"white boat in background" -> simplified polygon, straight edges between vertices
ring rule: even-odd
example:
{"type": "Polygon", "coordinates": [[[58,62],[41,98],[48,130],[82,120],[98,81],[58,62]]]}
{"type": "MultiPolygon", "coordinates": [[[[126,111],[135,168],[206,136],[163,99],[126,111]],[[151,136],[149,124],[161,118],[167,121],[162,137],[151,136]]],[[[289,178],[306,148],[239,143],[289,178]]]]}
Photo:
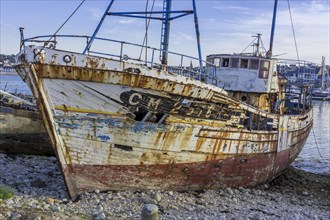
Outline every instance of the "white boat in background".
{"type": "Polygon", "coordinates": [[[322,57],[322,63],[320,71],[321,77],[321,86],[322,87],[313,89],[312,94],[312,99],[317,100],[324,100],[322,101],[330,100],[330,78],[329,69],[328,71],[325,65],[325,57],[322,57]]]}
{"type": "MultiPolygon", "coordinates": [[[[52,36],[46,36],[24,39],[22,32],[21,50],[17,56],[18,62],[15,68],[21,77],[30,87],[36,99],[58,160],[71,197],[86,191],[99,190],[139,190],[143,189],[186,190],[214,189],[224,187],[253,186],[265,183],[273,179],[293,161],[302,149],[312,127],[313,121],[312,107],[307,88],[303,89],[301,99],[295,104],[286,99],[285,86],[286,80],[280,77],[276,69],[277,60],[271,57],[272,51],[272,43],[266,56],[258,52],[250,55],[238,54],[215,54],[207,56],[207,62],[202,60],[199,39],[198,23],[195,0],[192,0],[192,10],[171,11],[172,0],[164,0],[163,11],[151,11],[124,13],[109,11],[115,0],[111,0],[93,36],[89,37],[83,36],[88,43],[83,53],[57,49],[60,37],[70,37],[57,35],[54,42],[47,41],[43,46],[32,45],[52,36]],[[114,40],[95,37],[106,15],[128,16],[162,20],[161,49],[114,40]],[[190,14],[194,15],[197,40],[198,58],[168,51],[170,21],[190,14]],[[117,54],[114,48],[107,52],[91,51],[91,44],[95,40],[105,43],[117,43],[119,50],[117,54]],[[145,58],[136,57],[129,51],[124,51],[128,46],[147,51],[145,58]],[[199,64],[198,68],[187,67],[192,60],[199,64]],[[168,64],[169,60],[179,61],[182,65],[168,64]],[[160,63],[156,61],[156,57],[160,57],[160,63]]],[[[275,0],[274,15],[271,39],[274,35],[277,0],[275,0]]]]}

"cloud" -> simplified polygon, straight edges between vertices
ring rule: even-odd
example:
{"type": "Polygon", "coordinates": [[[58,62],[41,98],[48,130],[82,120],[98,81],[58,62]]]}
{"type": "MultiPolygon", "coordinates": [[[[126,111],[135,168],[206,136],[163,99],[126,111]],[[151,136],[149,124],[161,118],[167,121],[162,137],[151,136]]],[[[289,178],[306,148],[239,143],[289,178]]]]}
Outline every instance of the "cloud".
{"type": "Polygon", "coordinates": [[[6,22],[2,20],[0,20],[0,25],[2,28],[6,28],[15,29],[15,27],[13,25],[6,22]]]}
{"type": "Polygon", "coordinates": [[[251,10],[248,8],[239,6],[229,5],[215,5],[217,6],[213,6],[213,8],[218,10],[223,11],[233,10],[238,11],[236,10],[244,11],[251,10]]]}
{"type": "Polygon", "coordinates": [[[137,19],[133,18],[131,19],[121,19],[117,21],[121,24],[127,24],[135,22],[137,19]]]}
{"type": "Polygon", "coordinates": [[[90,15],[91,13],[90,18],[92,20],[100,21],[101,17],[102,18],[104,11],[103,11],[98,8],[90,8],[90,15]]]}
{"type": "MultiPolygon", "coordinates": [[[[205,54],[212,53],[223,53],[240,52],[246,47],[249,42],[249,37],[257,33],[262,33],[266,49],[268,49],[272,17],[272,8],[265,10],[265,7],[262,13],[254,13],[248,14],[231,12],[228,16],[222,17],[220,21],[215,18],[218,21],[210,20],[205,24],[201,37],[203,44],[205,54]],[[204,34],[212,32],[212,34],[204,34]]],[[[321,59],[321,56],[330,56],[329,48],[330,30],[329,24],[330,16],[328,1],[291,1],[291,9],[300,58],[317,62],[321,59]]],[[[295,50],[294,41],[288,8],[286,1],[279,2],[279,7],[276,24],[274,46],[274,54],[278,54],[287,53],[286,58],[291,58],[295,59],[297,56],[295,50]]],[[[214,6],[217,10],[236,9],[236,6],[225,5],[221,7],[214,6]]],[[[246,10],[238,6],[237,10],[246,10]]],[[[254,9],[247,9],[252,13],[254,9]]],[[[202,29],[204,24],[201,24],[202,29]]]]}

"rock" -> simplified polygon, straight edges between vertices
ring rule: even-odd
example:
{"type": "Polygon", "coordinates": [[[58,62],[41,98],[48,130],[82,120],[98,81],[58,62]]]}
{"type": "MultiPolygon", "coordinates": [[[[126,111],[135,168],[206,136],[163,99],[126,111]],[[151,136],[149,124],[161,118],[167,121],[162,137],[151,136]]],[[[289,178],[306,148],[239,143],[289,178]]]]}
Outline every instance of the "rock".
{"type": "Polygon", "coordinates": [[[98,208],[99,211],[103,211],[104,210],[103,206],[99,205],[98,208]]]}
{"type": "Polygon", "coordinates": [[[157,192],[151,194],[151,198],[158,202],[162,201],[161,200],[161,197],[159,193],[157,192]]]}
{"type": "Polygon", "coordinates": [[[173,209],[177,210],[178,212],[179,209],[180,208],[172,204],[171,207],[173,209]]]}
{"type": "Polygon", "coordinates": [[[14,213],[12,214],[10,219],[12,220],[16,220],[21,219],[22,215],[21,217],[20,213],[15,211],[16,212],[12,212],[14,213]]]}
{"type": "Polygon", "coordinates": [[[9,211],[5,213],[5,216],[9,218],[9,217],[13,214],[9,211]]]}
{"type": "Polygon", "coordinates": [[[99,213],[98,211],[96,218],[94,219],[98,220],[102,220],[106,218],[105,214],[101,211],[99,213]]]}
{"type": "Polygon", "coordinates": [[[270,187],[271,186],[267,183],[263,185],[263,189],[269,189],[270,187]]]}
{"type": "Polygon", "coordinates": [[[153,204],[147,204],[143,206],[141,213],[141,220],[158,220],[158,206],[153,204]]]}
{"type": "Polygon", "coordinates": [[[53,205],[55,203],[55,199],[51,198],[47,198],[46,200],[47,204],[53,205]]]}
{"type": "Polygon", "coordinates": [[[239,190],[242,192],[246,191],[244,190],[246,189],[240,186],[238,189],[239,190]]]}
{"type": "Polygon", "coordinates": [[[167,202],[166,201],[162,201],[158,203],[158,206],[160,210],[163,209],[163,210],[167,209],[168,205],[169,206],[167,202]]]}
{"type": "Polygon", "coordinates": [[[237,189],[233,189],[234,194],[239,194],[241,192],[237,189]]]}
{"type": "Polygon", "coordinates": [[[158,203],[156,200],[148,197],[146,198],[144,198],[142,199],[143,203],[148,204],[153,204],[157,205],[158,203]]]}
{"type": "Polygon", "coordinates": [[[171,197],[173,195],[173,191],[169,191],[168,193],[171,197]]]}
{"type": "Polygon", "coordinates": [[[258,189],[254,191],[254,194],[257,195],[261,195],[262,194],[261,190],[258,190],[258,189]]]}
{"type": "Polygon", "coordinates": [[[301,193],[305,196],[308,196],[310,194],[306,191],[304,191],[301,193]]]}
{"type": "Polygon", "coordinates": [[[60,212],[61,210],[60,206],[56,206],[58,205],[54,206],[53,205],[52,212],[60,212]]]}
{"type": "Polygon", "coordinates": [[[232,189],[231,188],[227,188],[226,190],[228,194],[233,195],[234,193],[232,189]]]}
{"type": "Polygon", "coordinates": [[[45,188],[47,186],[45,182],[43,180],[37,179],[33,181],[30,183],[31,188],[32,187],[39,188],[45,188]]]}
{"type": "Polygon", "coordinates": [[[100,192],[100,190],[96,189],[94,192],[97,194],[101,193],[100,192]]]}
{"type": "Polygon", "coordinates": [[[190,204],[194,204],[195,203],[193,199],[188,197],[187,199],[186,197],[186,203],[190,204]]]}

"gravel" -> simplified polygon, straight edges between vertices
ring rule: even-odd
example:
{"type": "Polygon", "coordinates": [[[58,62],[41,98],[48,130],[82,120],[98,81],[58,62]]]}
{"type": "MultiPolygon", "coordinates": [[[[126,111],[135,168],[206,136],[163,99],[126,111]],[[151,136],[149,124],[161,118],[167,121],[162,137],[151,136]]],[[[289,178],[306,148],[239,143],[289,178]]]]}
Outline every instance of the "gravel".
{"type": "Polygon", "coordinates": [[[165,219],[288,219],[329,219],[330,213],[330,176],[309,173],[290,167],[270,183],[256,188],[231,188],[193,192],[159,191],[152,190],[146,191],[116,191],[101,192],[97,190],[90,193],[85,193],[70,200],[67,194],[64,182],[55,157],[16,155],[0,154],[0,185],[12,187],[15,192],[15,197],[5,200],[0,200],[0,219],[125,219],[141,219],[143,209],[154,210],[158,209],[158,219],[165,219]]]}

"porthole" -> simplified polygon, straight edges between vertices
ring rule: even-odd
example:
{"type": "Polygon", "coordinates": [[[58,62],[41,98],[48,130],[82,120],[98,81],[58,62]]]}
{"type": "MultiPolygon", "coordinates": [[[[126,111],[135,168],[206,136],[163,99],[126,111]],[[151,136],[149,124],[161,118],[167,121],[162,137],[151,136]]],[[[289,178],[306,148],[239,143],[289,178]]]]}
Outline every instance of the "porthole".
{"type": "Polygon", "coordinates": [[[70,63],[72,59],[69,55],[65,55],[63,58],[63,61],[66,63],[70,63]]]}

